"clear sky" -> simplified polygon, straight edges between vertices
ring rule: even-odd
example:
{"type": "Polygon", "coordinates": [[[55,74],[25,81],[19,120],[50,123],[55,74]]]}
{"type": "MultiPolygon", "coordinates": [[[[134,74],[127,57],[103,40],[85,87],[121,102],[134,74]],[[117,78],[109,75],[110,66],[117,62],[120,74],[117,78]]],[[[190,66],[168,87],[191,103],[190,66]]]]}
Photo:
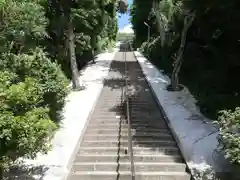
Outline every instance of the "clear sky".
{"type": "MultiPolygon", "coordinates": [[[[121,29],[127,25],[130,24],[129,19],[129,13],[121,15],[120,19],[118,16],[118,25],[119,29],[121,29]]],[[[132,4],[133,0],[128,0],[129,6],[132,4]]]]}

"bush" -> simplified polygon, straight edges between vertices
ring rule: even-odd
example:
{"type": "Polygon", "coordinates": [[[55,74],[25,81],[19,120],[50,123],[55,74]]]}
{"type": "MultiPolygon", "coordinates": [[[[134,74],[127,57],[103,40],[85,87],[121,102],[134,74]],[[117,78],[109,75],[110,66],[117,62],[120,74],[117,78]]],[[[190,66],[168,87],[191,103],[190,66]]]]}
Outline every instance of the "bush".
{"type": "Polygon", "coordinates": [[[48,22],[44,15],[45,14],[44,9],[37,1],[30,1],[26,0],[22,1],[10,0],[0,0],[0,8],[4,13],[1,14],[2,21],[1,25],[0,34],[0,52],[4,53],[9,50],[9,45],[11,42],[13,46],[11,50],[13,52],[15,51],[16,53],[20,52],[27,52],[40,44],[40,42],[47,37],[46,28],[48,22]]]}
{"type": "Polygon", "coordinates": [[[37,152],[45,152],[50,148],[46,144],[49,138],[53,133],[56,128],[56,126],[50,119],[48,115],[48,108],[36,108],[31,110],[20,116],[15,116],[14,113],[7,111],[2,111],[0,118],[0,148],[1,146],[0,154],[0,158],[4,161],[0,161],[0,169],[5,169],[15,160],[19,157],[26,157],[31,158],[35,157],[37,152]]]}
{"type": "Polygon", "coordinates": [[[48,59],[41,49],[37,49],[31,54],[21,54],[17,55],[11,54],[3,54],[0,65],[0,170],[5,168],[18,157],[34,158],[38,152],[45,152],[49,149],[49,145],[46,144],[56,128],[56,123],[52,120],[56,120],[56,112],[63,106],[65,98],[68,92],[67,86],[68,82],[59,67],[48,59]]]}
{"type": "MultiPolygon", "coordinates": [[[[14,54],[5,54],[2,58],[0,65],[0,70],[7,70],[14,73],[18,76],[19,82],[27,81],[25,85],[21,84],[15,85],[10,88],[16,89],[16,91],[21,91],[19,90],[25,91],[31,87],[32,94],[36,99],[39,95],[42,99],[37,102],[33,102],[37,107],[40,106],[46,107],[50,109],[50,115],[51,119],[55,118],[57,111],[61,109],[64,104],[64,100],[68,92],[67,86],[68,82],[67,78],[66,78],[58,65],[54,63],[49,60],[41,49],[37,48],[31,55],[25,54],[16,55],[14,54]]],[[[25,97],[29,100],[30,97],[25,97]]],[[[30,105],[29,102],[26,104],[30,105]]]]}
{"type": "Polygon", "coordinates": [[[41,86],[39,89],[39,85],[36,79],[32,78],[26,78],[24,82],[20,82],[16,84],[13,84],[9,87],[3,90],[6,91],[2,93],[4,96],[4,110],[11,111],[15,115],[19,115],[23,114],[32,109],[40,106],[43,100],[42,98],[43,96],[43,92],[41,86]]]}
{"type": "Polygon", "coordinates": [[[151,38],[150,41],[151,42],[144,42],[140,48],[140,51],[155,65],[161,69],[162,69],[166,72],[164,73],[171,73],[173,60],[172,56],[174,52],[170,47],[165,47],[164,50],[161,46],[161,41],[159,37],[155,38],[151,38]],[[162,58],[162,51],[166,52],[165,53],[166,58],[162,58]]]}
{"type": "Polygon", "coordinates": [[[24,82],[20,82],[20,78],[15,73],[6,71],[2,71],[0,74],[0,142],[0,156],[3,161],[0,161],[0,169],[8,167],[8,165],[17,158],[22,156],[31,157],[35,157],[37,152],[45,152],[48,148],[45,142],[55,130],[56,126],[50,119],[48,114],[50,109],[46,108],[40,107],[43,101],[43,92],[39,85],[37,80],[33,78],[27,77],[24,82]]]}
{"type": "Polygon", "coordinates": [[[144,55],[148,57],[149,53],[148,55],[148,42],[143,42],[139,50],[140,52],[144,54],[144,55]]]}
{"type": "Polygon", "coordinates": [[[226,111],[226,110],[220,112],[220,115],[218,120],[217,123],[218,124],[220,125],[219,144],[224,153],[225,157],[226,158],[230,159],[232,163],[240,165],[240,108],[238,107],[234,110],[236,111],[229,111],[231,110],[226,111]]]}

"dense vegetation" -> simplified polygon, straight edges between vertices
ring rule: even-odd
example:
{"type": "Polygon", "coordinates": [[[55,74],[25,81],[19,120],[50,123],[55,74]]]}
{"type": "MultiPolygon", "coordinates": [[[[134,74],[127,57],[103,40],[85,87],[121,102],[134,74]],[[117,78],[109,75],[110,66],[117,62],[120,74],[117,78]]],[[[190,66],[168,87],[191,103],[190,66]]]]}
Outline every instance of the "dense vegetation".
{"type": "Polygon", "coordinates": [[[48,142],[57,127],[58,117],[58,113],[64,105],[65,98],[69,91],[67,87],[69,82],[68,78],[72,78],[73,82],[73,89],[78,90],[81,86],[78,79],[78,70],[98,53],[112,46],[115,42],[117,31],[117,26],[116,11],[123,13],[126,11],[127,5],[123,0],[119,1],[113,0],[94,0],[72,1],[63,0],[59,1],[53,0],[0,0],[0,179],[4,170],[19,157],[35,158],[37,152],[46,152],[49,148],[48,142]]]}
{"type": "Polygon", "coordinates": [[[240,50],[240,36],[239,32],[240,28],[237,24],[240,20],[239,7],[239,1],[235,0],[223,1],[161,0],[134,0],[131,10],[131,20],[136,37],[134,41],[135,48],[141,47],[141,51],[157,66],[171,76],[171,86],[167,86],[169,90],[180,90],[179,86],[178,77],[180,77],[179,82],[188,87],[197,100],[197,104],[205,115],[212,119],[216,119],[220,127],[219,144],[225,155],[228,158],[235,164],[240,164],[240,138],[239,134],[240,128],[239,110],[240,100],[240,86],[237,82],[240,75],[240,50]],[[143,23],[145,22],[151,27],[150,31],[151,35],[150,41],[147,43],[148,27],[143,23]]]}

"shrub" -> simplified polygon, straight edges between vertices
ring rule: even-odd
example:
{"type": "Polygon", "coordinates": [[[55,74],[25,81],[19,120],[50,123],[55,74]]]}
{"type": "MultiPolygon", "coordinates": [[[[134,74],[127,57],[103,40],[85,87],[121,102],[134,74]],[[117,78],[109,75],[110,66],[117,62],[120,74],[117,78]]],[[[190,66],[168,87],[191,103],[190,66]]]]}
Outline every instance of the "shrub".
{"type": "Polygon", "coordinates": [[[225,110],[220,112],[220,115],[218,121],[215,123],[219,124],[220,128],[219,139],[218,137],[219,144],[224,153],[225,157],[226,158],[230,159],[234,164],[240,164],[240,108],[238,107],[234,110],[236,111],[225,110]]]}
{"type": "Polygon", "coordinates": [[[160,42],[160,38],[151,38],[149,42],[144,42],[140,48],[140,51],[144,53],[144,55],[148,57],[149,59],[154,60],[158,59],[159,60],[158,58],[161,57],[161,50],[162,50],[160,42]]]}
{"type": "Polygon", "coordinates": [[[12,162],[17,158],[22,156],[31,157],[35,157],[37,152],[46,152],[49,146],[46,146],[46,142],[50,136],[54,131],[56,127],[55,123],[52,122],[48,114],[50,109],[46,108],[40,107],[43,100],[42,96],[43,92],[39,85],[37,80],[28,76],[24,81],[20,81],[20,79],[16,73],[10,72],[5,70],[0,72],[0,159],[1,157],[0,165],[0,169],[5,169],[12,162]]]}
{"type": "Polygon", "coordinates": [[[160,37],[156,37],[158,38],[152,38],[151,37],[150,42],[144,42],[140,48],[140,51],[155,65],[161,69],[164,70],[165,73],[171,73],[172,69],[173,58],[172,58],[174,51],[175,50],[171,50],[171,48],[167,46],[163,49],[161,46],[161,42],[160,37]],[[165,53],[166,58],[163,58],[162,54],[163,50],[165,53]]]}
{"type": "Polygon", "coordinates": [[[5,109],[14,113],[14,115],[19,115],[23,114],[32,109],[40,106],[43,100],[42,98],[43,96],[43,92],[36,79],[32,78],[26,78],[24,82],[20,82],[16,84],[13,84],[9,87],[5,89],[5,92],[3,92],[4,98],[5,109]]]}
{"type": "Polygon", "coordinates": [[[146,56],[148,57],[149,53],[148,55],[148,42],[143,42],[139,50],[141,51],[139,52],[141,52],[146,56]]]}
{"type": "MultiPolygon", "coordinates": [[[[68,82],[67,78],[64,75],[60,68],[57,64],[50,61],[41,49],[37,48],[32,54],[22,54],[18,55],[12,54],[5,54],[2,58],[0,65],[0,71],[5,69],[16,74],[21,82],[25,81],[27,77],[29,86],[27,87],[22,87],[28,85],[19,84],[15,86],[11,87],[11,88],[25,91],[24,88],[32,88],[31,90],[35,99],[38,96],[44,97],[37,102],[36,106],[42,106],[50,108],[50,115],[51,119],[56,118],[56,112],[61,109],[64,104],[64,100],[68,92],[67,86],[68,82]],[[32,77],[34,79],[28,79],[32,77]]],[[[28,100],[31,97],[27,97],[28,100]]]]}
{"type": "Polygon", "coordinates": [[[31,54],[21,54],[17,55],[13,54],[5,54],[1,57],[0,66],[0,170],[4,169],[19,157],[35,158],[37,152],[45,152],[49,149],[49,145],[46,144],[56,128],[56,123],[52,120],[56,120],[56,111],[61,109],[64,103],[64,99],[68,92],[67,85],[68,82],[59,67],[48,59],[41,49],[37,49],[31,54]]]}
{"type": "Polygon", "coordinates": [[[32,49],[40,44],[40,42],[46,38],[47,34],[45,30],[48,22],[44,15],[45,13],[43,7],[39,3],[39,1],[32,1],[26,0],[22,1],[10,0],[1,0],[0,4],[0,8],[4,13],[1,14],[1,18],[2,22],[1,21],[0,38],[0,52],[5,52],[9,50],[8,46],[11,42],[13,46],[11,50],[13,52],[15,51],[17,54],[21,49],[21,52],[28,52],[29,49],[32,49]]]}
{"type": "Polygon", "coordinates": [[[50,119],[48,115],[48,108],[36,108],[31,110],[20,116],[15,116],[12,112],[6,111],[1,111],[0,122],[0,145],[1,149],[0,152],[0,157],[3,161],[0,161],[0,169],[6,169],[16,158],[21,157],[27,157],[31,158],[35,157],[37,152],[45,152],[50,148],[46,144],[47,140],[53,133],[56,128],[56,126],[50,119]]]}

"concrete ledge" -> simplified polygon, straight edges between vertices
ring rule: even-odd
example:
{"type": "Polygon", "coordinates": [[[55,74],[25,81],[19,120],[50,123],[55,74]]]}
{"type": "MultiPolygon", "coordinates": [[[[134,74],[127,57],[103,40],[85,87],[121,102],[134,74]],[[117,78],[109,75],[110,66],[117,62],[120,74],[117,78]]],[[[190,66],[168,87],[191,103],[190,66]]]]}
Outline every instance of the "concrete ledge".
{"type": "MultiPolygon", "coordinates": [[[[170,79],[162,73],[152,64],[139,52],[135,51],[134,54],[139,63],[146,78],[150,87],[155,95],[162,110],[169,127],[171,129],[174,136],[178,144],[186,162],[191,173],[193,177],[198,178],[205,173],[213,173],[224,172],[229,171],[229,163],[223,158],[222,154],[217,152],[217,147],[218,143],[217,139],[218,131],[216,127],[212,124],[210,120],[203,116],[198,109],[195,104],[196,101],[190,93],[186,87],[180,92],[170,92],[166,90],[166,86],[170,83],[170,79]]],[[[202,178],[205,180],[206,178],[202,178]]]]}
{"type": "Polygon", "coordinates": [[[77,92],[71,92],[67,97],[65,106],[61,114],[63,118],[61,122],[61,127],[57,131],[52,141],[52,149],[45,155],[39,154],[36,159],[32,160],[24,160],[24,163],[17,172],[13,173],[14,179],[25,180],[61,180],[66,179],[71,167],[71,162],[78,148],[78,144],[82,134],[89,115],[94,107],[97,100],[99,96],[103,86],[103,82],[104,78],[108,75],[110,64],[114,57],[115,52],[111,53],[104,53],[99,55],[96,60],[95,64],[90,64],[81,71],[80,82],[85,86],[84,90],[77,92]]]}

